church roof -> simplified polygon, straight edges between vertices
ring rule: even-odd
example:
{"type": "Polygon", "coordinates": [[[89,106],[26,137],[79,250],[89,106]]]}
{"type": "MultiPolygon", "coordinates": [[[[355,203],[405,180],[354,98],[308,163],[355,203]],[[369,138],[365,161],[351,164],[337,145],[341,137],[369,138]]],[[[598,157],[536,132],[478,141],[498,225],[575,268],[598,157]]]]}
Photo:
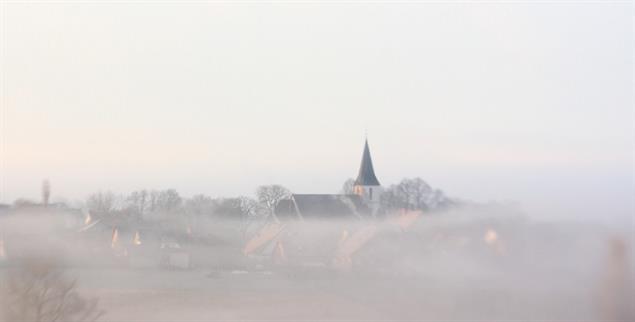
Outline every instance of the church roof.
{"type": "Polygon", "coordinates": [[[360,197],[356,195],[341,195],[319,194],[293,194],[291,199],[280,201],[275,210],[276,216],[280,219],[305,218],[303,219],[346,218],[361,218],[369,215],[369,210],[360,197]]]}
{"type": "Polygon", "coordinates": [[[366,140],[361,163],[358,176],[354,183],[355,185],[370,186],[379,186],[380,184],[374,172],[372,161],[367,140],[366,140]]]}

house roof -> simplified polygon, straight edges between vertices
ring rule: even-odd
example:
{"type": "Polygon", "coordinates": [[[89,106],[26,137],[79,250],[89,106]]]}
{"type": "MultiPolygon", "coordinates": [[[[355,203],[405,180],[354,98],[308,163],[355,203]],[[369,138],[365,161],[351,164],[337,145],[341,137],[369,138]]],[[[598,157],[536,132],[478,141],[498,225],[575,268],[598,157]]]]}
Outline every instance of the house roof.
{"type": "Polygon", "coordinates": [[[355,181],[354,185],[371,186],[379,186],[380,184],[374,172],[374,170],[367,140],[366,139],[365,143],[362,159],[357,179],[355,181]]]}
{"type": "Polygon", "coordinates": [[[297,219],[298,217],[297,211],[296,211],[294,203],[292,199],[284,199],[279,201],[275,208],[275,214],[277,218],[281,220],[292,219],[297,219]]]}
{"type": "Polygon", "coordinates": [[[360,196],[355,195],[323,194],[293,194],[291,199],[281,200],[276,207],[276,215],[279,219],[298,218],[308,219],[357,218],[365,217],[370,214],[369,208],[364,203],[360,196]]]}

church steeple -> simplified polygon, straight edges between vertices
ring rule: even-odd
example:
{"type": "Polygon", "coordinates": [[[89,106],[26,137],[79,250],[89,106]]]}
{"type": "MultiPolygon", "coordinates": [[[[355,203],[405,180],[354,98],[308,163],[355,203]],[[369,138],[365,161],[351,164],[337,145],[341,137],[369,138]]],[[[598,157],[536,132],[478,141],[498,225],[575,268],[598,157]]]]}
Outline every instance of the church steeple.
{"type": "Polygon", "coordinates": [[[354,183],[353,190],[354,194],[359,196],[370,205],[374,214],[378,210],[379,206],[381,190],[382,190],[379,182],[374,172],[374,170],[367,139],[365,144],[358,176],[354,183]]]}
{"type": "Polygon", "coordinates": [[[355,181],[354,186],[379,186],[380,184],[374,172],[374,170],[367,140],[366,139],[365,143],[362,159],[357,179],[355,181]]]}

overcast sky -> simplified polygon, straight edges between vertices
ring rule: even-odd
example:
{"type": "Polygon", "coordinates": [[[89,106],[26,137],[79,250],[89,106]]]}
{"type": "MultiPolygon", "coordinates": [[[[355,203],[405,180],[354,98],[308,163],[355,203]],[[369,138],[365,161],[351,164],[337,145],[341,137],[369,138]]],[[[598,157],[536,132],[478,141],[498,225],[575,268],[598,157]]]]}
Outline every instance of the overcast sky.
{"type": "Polygon", "coordinates": [[[383,186],[398,182],[401,178],[419,176],[449,195],[476,201],[517,200],[536,217],[628,218],[633,212],[633,11],[631,2],[561,3],[547,3],[344,3],[250,3],[158,2],[2,4],[2,74],[0,202],[11,202],[18,197],[39,198],[41,181],[49,177],[55,198],[80,199],[99,189],[125,193],[142,188],[175,188],[185,196],[201,193],[217,196],[250,195],[259,184],[279,183],[298,193],[337,193],[344,180],[357,174],[366,130],[378,177],[383,186]]]}

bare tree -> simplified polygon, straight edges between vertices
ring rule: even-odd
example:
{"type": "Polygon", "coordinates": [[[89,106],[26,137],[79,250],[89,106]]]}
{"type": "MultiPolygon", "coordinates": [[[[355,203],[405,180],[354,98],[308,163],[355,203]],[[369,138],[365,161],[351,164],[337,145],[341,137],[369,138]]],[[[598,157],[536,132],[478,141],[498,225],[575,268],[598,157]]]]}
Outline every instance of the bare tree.
{"type": "Polygon", "coordinates": [[[101,192],[94,193],[88,196],[86,203],[87,208],[92,212],[103,213],[110,213],[117,209],[119,201],[117,196],[113,193],[109,191],[104,192],[100,191],[101,192]]]}
{"type": "Polygon", "coordinates": [[[265,219],[266,212],[262,205],[258,201],[250,197],[243,196],[239,197],[240,203],[240,208],[243,215],[244,220],[242,222],[240,229],[244,237],[246,237],[249,229],[253,224],[257,224],[260,219],[265,219]]]}
{"type": "Polygon", "coordinates": [[[421,178],[405,178],[398,184],[392,185],[383,191],[381,199],[382,206],[386,209],[401,209],[418,210],[435,209],[451,203],[451,201],[446,197],[442,191],[438,189],[434,189],[421,178]]]}
{"type": "Polygon", "coordinates": [[[167,213],[172,212],[180,208],[182,204],[183,200],[175,189],[166,189],[168,190],[154,191],[151,192],[151,207],[153,211],[157,211],[167,213]]]}
{"type": "Polygon", "coordinates": [[[40,257],[21,258],[15,267],[7,273],[7,282],[3,284],[2,294],[3,318],[7,321],[34,321],[38,322],[75,321],[96,321],[104,312],[98,309],[97,299],[88,299],[81,296],[76,289],[76,280],[67,277],[60,261],[52,257],[40,257]]]}
{"type": "Polygon", "coordinates": [[[396,187],[397,192],[405,199],[408,209],[426,209],[428,208],[426,203],[427,195],[431,193],[432,189],[425,181],[420,178],[416,178],[412,179],[403,179],[396,187]]]}
{"type": "Polygon", "coordinates": [[[239,196],[240,203],[240,207],[243,214],[248,218],[252,218],[257,217],[263,213],[263,209],[261,205],[254,199],[249,197],[241,196],[240,198],[239,196]]]}
{"type": "Polygon", "coordinates": [[[353,194],[354,192],[355,179],[349,178],[344,183],[340,192],[342,194],[353,194]]]}
{"type": "Polygon", "coordinates": [[[148,191],[144,189],[144,190],[135,191],[125,198],[127,206],[131,213],[139,217],[141,217],[146,214],[147,214],[150,208],[150,199],[148,191]]]}
{"type": "Polygon", "coordinates": [[[197,215],[209,215],[213,214],[216,207],[216,203],[215,203],[213,198],[202,194],[199,194],[185,200],[184,205],[185,210],[188,214],[197,215]]]}
{"type": "Polygon", "coordinates": [[[380,203],[383,209],[389,210],[402,209],[407,209],[408,205],[405,199],[400,196],[397,192],[396,185],[392,185],[384,190],[382,194],[381,193],[380,203]]]}
{"type": "Polygon", "coordinates": [[[278,220],[275,214],[275,208],[280,200],[284,199],[289,198],[291,194],[289,190],[284,187],[280,185],[266,185],[258,187],[256,192],[257,198],[259,202],[264,208],[268,216],[272,216],[277,222],[278,220]]]}
{"type": "Polygon", "coordinates": [[[245,215],[241,208],[241,200],[238,198],[216,198],[214,200],[215,206],[214,211],[214,215],[220,217],[227,219],[241,219],[245,215]]]}
{"type": "Polygon", "coordinates": [[[167,189],[165,190],[153,190],[148,192],[144,190],[136,193],[138,194],[133,193],[130,197],[132,201],[136,202],[138,207],[143,207],[142,216],[149,215],[155,219],[161,218],[167,219],[163,217],[167,215],[172,215],[184,209],[183,199],[175,189],[167,189]]]}

